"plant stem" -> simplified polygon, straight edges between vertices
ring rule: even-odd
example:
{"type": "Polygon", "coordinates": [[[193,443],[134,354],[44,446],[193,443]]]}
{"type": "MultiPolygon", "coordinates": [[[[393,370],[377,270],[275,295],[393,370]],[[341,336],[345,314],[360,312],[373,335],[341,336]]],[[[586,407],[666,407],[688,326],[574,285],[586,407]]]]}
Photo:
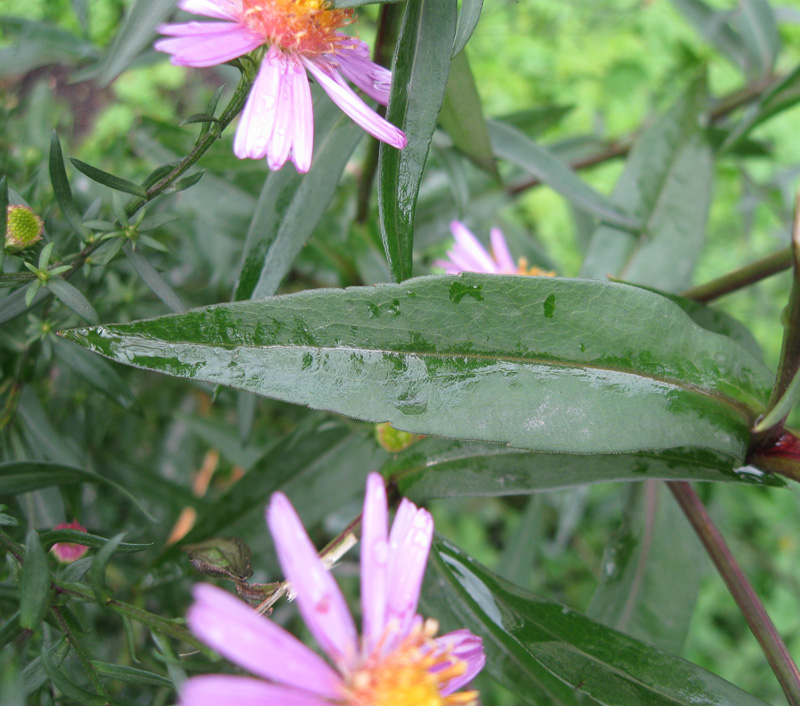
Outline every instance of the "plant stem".
{"type": "Polygon", "coordinates": [[[712,560],[737,604],[778,680],[790,706],[800,706],[800,674],[788,650],[751,585],[730,550],[720,532],[712,521],[705,507],[689,483],[684,481],[674,481],[667,484],[712,560]]]}
{"type": "Polygon", "coordinates": [[[700,302],[708,302],[721,296],[741,289],[782,271],[790,268],[792,264],[792,255],[791,248],[787,247],[763,258],[711,281],[691,288],[681,294],[685,297],[700,302]]]}

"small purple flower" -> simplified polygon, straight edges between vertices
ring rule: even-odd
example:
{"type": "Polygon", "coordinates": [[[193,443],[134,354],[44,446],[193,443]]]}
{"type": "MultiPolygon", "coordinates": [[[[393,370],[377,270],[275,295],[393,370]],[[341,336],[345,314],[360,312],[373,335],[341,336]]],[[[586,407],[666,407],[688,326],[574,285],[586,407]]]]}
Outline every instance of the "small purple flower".
{"type": "Polygon", "coordinates": [[[381,105],[388,103],[391,72],[369,61],[369,48],[362,41],[337,31],[351,22],[352,10],[330,10],[325,0],[179,0],[178,6],[185,11],[222,20],[218,22],[195,22],[160,25],[159,32],[169,37],[156,42],[155,49],[172,54],[171,62],[178,66],[206,67],[226,62],[262,47],[267,49],[238,125],[234,142],[234,152],[238,158],[267,158],[270,169],[280,169],[289,158],[301,174],[310,170],[313,149],[313,126],[312,101],[306,70],[313,76],[336,104],[363,129],[378,139],[398,148],[406,146],[405,134],[376,113],[346,84],[345,77],[381,105]]]}
{"type": "Polygon", "coordinates": [[[436,638],[437,621],[422,619],[416,612],[422,579],[431,544],[434,523],[428,512],[403,499],[389,532],[385,488],[380,474],[369,474],[362,521],[361,594],[363,621],[361,640],[340,589],[323,564],[288,499],[281,493],[274,494],[267,512],[267,522],[275,542],[281,566],[296,593],[299,609],[308,627],[333,666],[280,627],[222,589],[205,584],[194,587],[195,602],[188,612],[188,624],[195,634],[221,654],[258,677],[209,675],[190,678],[181,689],[180,706],[264,706],[269,703],[278,706],[423,706],[471,706],[477,703],[477,691],[457,691],[476,676],[486,662],[480,638],[464,628],[436,638]]]}
{"type": "MultiPolygon", "coordinates": [[[[71,563],[83,557],[88,552],[88,547],[78,543],[68,542],[60,542],[54,544],[50,550],[58,560],[63,563],[71,563]]],[[[72,522],[68,523],[61,523],[55,526],[54,530],[71,529],[86,533],[87,529],[80,524],[76,519],[72,522]]]]}
{"type": "Polygon", "coordinates": [[[534,266],[529,266],[525,258],[519,258],[516,265],[511,255],[506,241],[501,231],[495,227],[490,232],[492,254],[488,253],[474,235],[460,221],[454,220],[449,224],[455,240],[453,248],[447,254],[449,259],[437,260],[432,264],[443,269],[448,274],[457,274],[463,272],[475,272],[495,274],[513,274],[537,276],[555,276],[554,272],[546,271],[534,266]]]}

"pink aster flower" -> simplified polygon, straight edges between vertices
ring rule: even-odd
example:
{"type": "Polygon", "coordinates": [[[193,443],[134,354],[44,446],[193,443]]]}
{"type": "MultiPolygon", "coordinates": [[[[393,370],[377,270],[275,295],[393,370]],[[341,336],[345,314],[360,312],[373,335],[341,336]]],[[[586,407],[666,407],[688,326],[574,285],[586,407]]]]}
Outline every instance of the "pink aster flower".
{"type": "MultiPolygon", "coordinates": [[[[79,559],[85,555],[89,547],[77,543],[67,542],[60,542],[53,545],[50,550],[61,563],[70,563],[79,559]]],[[[61,523],[55,526],[54,530],[71,529],[86,533],[87,529],[75,521],[68,523],[61,523]]]]}
{"type": "Polygon", "coordinates": [[[306,71],[312,75],[337,105],[364,130],[378,139],[398,148],[406,146],[405,134],[373,111],[343,79],[348,80],[382,105],[388,104],[391,73],[370,61],[368,48],[362,41],[337,31],[351,22],[352,10],[331,10],[325,0],[178,0],[178,7],[192,13],[223,20],[219,22],[195,22],[161,25],[158,30],[169,37],[156,42],[155,49],[172,54],[171,62],[178,66],[206,67],[226,62],[262,47],[267,48],[235,134],[234,151],[238,158],[267,158],[270,169],[280,169],[289,158],[301,174],[309,170],[313,151],[313,129],[312,100],[306,71]]]}
{"type": "Polygon", "coordinates": [[[513,274],[539,276],[555,276],[554,272],[546,271],[537,267],[528,265],[526,258],[521,257],[515,264],[502,232],[496,227],[490,230],[491,254],[487,251],[474,235],[461,222],[454,220],[449,224],[455,240],[453,247],[447,254],[449,259],[435,260],[433,265],[444,269],[447,274],[457,274],[461,272],[474,272],[500,274],[513,274]]]}
{"type": "Polygon", "coordinates": [[[361,640],[340,588],[324,566],[287,497],[279,492],[273,495],[266,517],[283,570],[295,593],[299,609],[309,629],[330,660],[330,664],[276,624],[224,590],[208,585],[195,586],[195,601],[187,616],[191,630],[212,648],[261,679],[242,676],[212,675],[193,677],[182,686],[180,706],[266,706],[424,706],[465,706],[478,703],[476,691],[458,691],[482,669],[485,661],[481,640],[467,630],[458,630],[436,638],[437,622],[423,619],[415,612],[432,538],[433,522],[428,512],[403,499],[389,533],[387,504],[383,482],[378,474],[369,475],[362,522],[361,593],[363,620],[361,640]]]}

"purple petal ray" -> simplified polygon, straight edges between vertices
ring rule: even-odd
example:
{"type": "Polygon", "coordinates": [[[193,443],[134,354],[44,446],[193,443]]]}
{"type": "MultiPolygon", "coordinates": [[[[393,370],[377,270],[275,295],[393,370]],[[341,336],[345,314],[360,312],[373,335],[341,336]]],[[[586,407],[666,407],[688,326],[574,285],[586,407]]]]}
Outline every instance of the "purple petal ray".
{"type": "Polygon", "coordinates": [[[179,706],[220,706],[224,704],[236,704],[236,706],[263,706],[267,704],[280,704],[280,706],[330,706],[330,702],[308,693],[246,677],[226,675],[204,675],[188,679],[181,687],[179,706]]]}
{"type": "Polygon", "coordinates": [[[178,7],[185,11],[195,14],[222,19],[226,19],[237,21],[241,20],[241,14],[234,0],[179,0],[178,7]]]}
{"type": "Polygon", "coordinates": [[[272,136],[276,115],[280,107],[278,103],[284,59],[280,52],[271,50],[264,58],[242,114],[234,138],[234,153],[239,159],[250,158],[258,159],[266,156],[272,136]]]}
{"type": "Polygon", "coordinates": [[[300,520],[286,496],[281,493],[274,493],[267,511],[267,522],[274,540],[281,567],[296,592],[299,609],[309,629],[320,645],[343,672],[354,666],[357,658],[357,635],[355,625],[344,598],[332,575],[324,567],[300,520]]]}
{"type": "Polygon", "coordinates": [[[490,230],[490,238],[493,255],[501,273],[508,274],[512,274],[516,272],[516,266],[505,239],[500,229],[495,227],[490,230]]]}
{"type": "Polygon", "coordinates": [[[367,479],[367,486],[362,518],[361,559],[361,600],[363,617],[362,638],[364,654],[370,654],[380,640],[385,628],[385,620],[387,589],[388,544],[387,539],[388,515],[384,482],[380,474],[370,473],[367,479]]]}
{"type": "Polygon", "coordinates": [[[305,70],[299,64],[299,71],[295,77],[293,89],[294,136],[291,159],[299,173],[307,173],[311,166],[313,151],[314,125],[313,120],[313,106],[309,82],[305,70]]]}
{"type": "Polygon", "coordinates": [[[295,130],[293,101],[294,93],[294,84],[298,71],[303,71],[296,59],[287,56],[280,62],[281,72],[275,119],[272,134],[268,142],[267,157],[268,166],[272,170],[278,170],[285,164],[291,151],[295,130]]]}
{"type": "Polygon", "coordinates": [[[194,587],[195,602],[189,609],[187,619],[192,632],[222,655],[256,675],[324,697],[336,697],[339,693],[340,677],[326,662],[293,636],[271,621],[257,613],[245,603],[220,588],[207,584],[199,584],[194,587]]]}
{"type": "Polygon", "coordinates": [[[475,635],[466,629],[460,629],[441,636],[435,640],[441,647],[451,649],[453,656],[466,662],[467,666],[465,673],[449,681],[441,692],[443,696],[453,693],[468,683],[482,670],[486,660],[481,638],[475,635]]]}
{"type": "Polygon", "coordinates": [[[399,129],[377,114],[340,79],[337,72],[325,64],[303,57],[302,61],[336,105],[367,132],[376,138],[399,149],[404,148],[407,142],[405,134],[399,129]]]}
{"type": "Polygon", "coordinates": [[[369,50],[365,42],[352,38],[347,39],[352,42],[356,42],[355,46],[342,48],[335,54],[335,61],[338,62],[341,74],[368,95],[382,105],[388,104],[392,76],[390,71],[376,64],[369,59],[369,50]]]}
{"type": "Polygon", "coordinates": [[[172,38],[162,39],[153,44],[155,49],[172,55],[171,63],[179,66],[206,67],[220,64],[243,55],[263,44],[263,39],[247,29],[231,23],[189,23],[185,25],[165,25],[161,27],[163,33],[172,35],[172,38]]]}
{"type": "Polygon", "coordinates": [[[457,244],[456,249],[461,256],[462,261],[466,261],[471,262],[473,266],[467,269],[470,271],[492,273],[496,272],[496,265],[477,238],[460,222],[455,220],[450,223],[451,230],[457,244]]]}

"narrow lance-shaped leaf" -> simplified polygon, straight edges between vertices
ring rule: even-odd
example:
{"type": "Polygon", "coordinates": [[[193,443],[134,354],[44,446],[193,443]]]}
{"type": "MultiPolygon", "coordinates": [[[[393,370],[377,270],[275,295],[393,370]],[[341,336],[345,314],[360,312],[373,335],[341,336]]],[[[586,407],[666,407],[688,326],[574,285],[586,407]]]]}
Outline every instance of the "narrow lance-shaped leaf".
{"type": "Polygon", "coordinates": [[[7,179],[4,175],[0,180],[0,238],[4,239],[0,247],[0,273],[2,271],[5,255],[5,241],[7,225],[8,189],[7,179]]]}
{"type": "Polygon", "coordinates": [[[43,549],[36,531],[30,528],[26,537],[24,562],[22,568],[20,584],[20,614],[19,623],[22,628],[32,630],[38,627],[48,610],[51,584],[51,576],[46,554],[43,549]]]}
{"type": "Polygon", "coordinates": [[[478,23],[482,9],[483,4],[483,0],[462,0],[461,6],[459,12],[457,25],[452,54],[454,57],[461,53],[472,35],[478,23]]]}
{"type": "Polygon", "coordinates": [[[750,354],[729,339],[699,328],[670,300],[639,288],[601,281],[466,274],[420,278],[400,285],[317,290],[251,302],[218,305],[147,321],[64,332],[68,338],[118,361],[183,377],[226,385],[375,422],[390,421],[396,428],[418,433],[509,443],[520,448],[573,453],[609,453],[683,446],[706,448],[741,459],[748,444],[748,427],[763,408],[771,381],[770,372],[750,354]]]}
{"type": "Polygon", "coordinates": [[[700,121],[707,102],[706,80],[700,79],[691,85],[671,109],[639,137],[612,195],[612,202],[641,218],[643,231],[638,235],[607,225],[600,226],[593,235],[581,272],[582,276],[604,278],[610,275],[670,292],[680,292],[689,286],[695,263],[704,242],[713,176],[711,153],[700,121]]]}
{"type": "Polygon", "coordinates": [[[751,60],[751,64],[759,75],[768,75],[772,70],[780,48],[780,39],[775,15],[769,0],[741,0],[738,21],[738,26],[751,60]]]}
{"type": "Polygon", "coordinates": [[[81,216],[74,201],[65,168],[61,146],[57,133],[54,131],[52,136],[49,163],[49,173],[55,197],[65,217],[76,233],[82,234],[84,230],[81,216]]]}
{"type": "Polygon", "coordinates": [[[409,142],[402,151],[382,143],[380,147],[378,189],[378,197],[381,231],[388,264],[395,281],[405,280],[412,275],[413,233],[417,198],[432,136],[437,122],[447,83],[453,39],[456,25],[457,7],[455,0],[417,0],[407,4],[395,55],[391,94],[386,117],[389,122],[402,128],[406,133],[409,142]]]}
{"type": "Polygon", "coordinates": [[[529,703],[542,703],[531,698],[531,692],[540,688],[543,672],[553,677],[567,694],[551,694],[551,703],[575,703],[575,695],[581,693],[606,706],[693,706],[697,704],[735,704],[739,706],[767,706],[764,702],[692,663],[598,623],[567,607],[532,594],[503,580],[448,543],[438,540],[434,546],[424,598],[426,605],[448,626],[466,627],[482,637],[487,655],[487,670],[529,703]]]}
{"type": "Polygon", "coordinates": [[[106,172],[75,158],[69,158],[73,165],[80,171],[91,179],[114,190],[132,194],[141,198],[147,199],[147,191],[142,187],[129,181],[106,172]]]}
{"type": "Polygon", "coordinates": [[[249,227],[241,268],[234,296],[235,301],[273,295],[327,209],[349,158],[364,133],[348,118],[342,114],[328,98],[319,92],[314,106],[315,124],[315,149],[311,168],[306,175],[299,174],[291,166],[272,173],[267,177],[249,227]]]}

